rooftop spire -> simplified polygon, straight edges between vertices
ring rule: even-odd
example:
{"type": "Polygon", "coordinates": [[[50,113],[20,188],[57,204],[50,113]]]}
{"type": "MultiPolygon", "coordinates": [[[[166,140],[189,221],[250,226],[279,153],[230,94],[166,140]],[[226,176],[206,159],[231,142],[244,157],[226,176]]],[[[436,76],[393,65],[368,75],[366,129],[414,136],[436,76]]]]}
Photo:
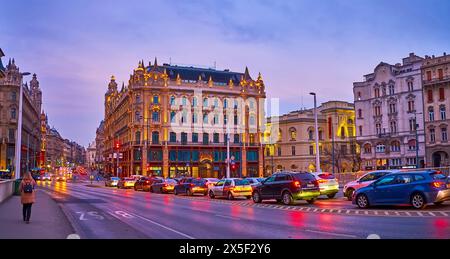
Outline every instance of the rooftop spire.
{"type": "Polygon", "coordinates": [[[158,67],[157,60],[156,56],[155,58],[154,65],[155,68],[158,67]]]}
{"type": "Polygon", "coordinates": [[[245,80],[250,79],[251,79],[247,65],[245,69],[244,78],[245,80]]]}

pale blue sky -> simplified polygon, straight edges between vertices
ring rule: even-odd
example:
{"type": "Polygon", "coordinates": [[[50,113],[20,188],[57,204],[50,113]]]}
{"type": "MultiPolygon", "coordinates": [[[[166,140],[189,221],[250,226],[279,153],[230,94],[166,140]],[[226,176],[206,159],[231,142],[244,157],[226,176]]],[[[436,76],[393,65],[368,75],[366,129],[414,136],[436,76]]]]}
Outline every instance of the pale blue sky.
{"type": "Polygon", "coordinates": [[[312,98],[307,94],[313,90],[317,92],[319,102],[335,99],[352,101],[352,82],[361,80],[363,75],[371,72],[380,61],[396,63],[411,52],[421,55],[438,55],[445,51],[450,52],[450,29],[450,2],[445,0],[414,1],[410,0],[319,0],[204,0],[116,0],[0,0],[0,46],[8,57],[14,57],[22,70],[37,73],[44,93],[44,109],[49,115],[50,124],[56,127],[64,137],[72,139],[84,145],[95,138],[95,130],[103,116],[103,99],[110,76],[114,74],[119,82],[128,80],[129,75],[142,58],[147,62],[157,56],[160,63],[167,62],[212,66],[216,62],[218,69],[229,69],[243,72],[246,65],[254,77],[260,70],[266,83],[268,97],[280,98],[282,105],[280,109],[283,113],[301,108],[303,98],[303,106],[311,108],[312,98]]]}

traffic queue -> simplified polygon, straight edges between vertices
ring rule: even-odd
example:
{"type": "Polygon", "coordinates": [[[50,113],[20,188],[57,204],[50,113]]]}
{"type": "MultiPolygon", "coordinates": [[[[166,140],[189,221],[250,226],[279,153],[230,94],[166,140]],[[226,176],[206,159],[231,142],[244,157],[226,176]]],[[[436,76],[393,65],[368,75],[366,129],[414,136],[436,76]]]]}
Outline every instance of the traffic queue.
{"type": "MultiPolygon", "coordinates": [[[[197,195],[206,196],[212,199],[223,198],[230,200],[237,199],[252,199],[254,203],[260,203],[265,200],[275,200],[286,205],[292,205],[297,200],[305,200],[308,204],[312,204],[321,196],[333,199],[341,190],[338,179],[332,173],[322,172],[298,172],[282,171],[265,178],[254,177],[240,178],[201,178],[189,177],[165,178],[158,176],[149,177],[138,175],[123,178],[111,177],[105,181],[105,186],[146,192],[193,196],[197,195]]],[[[422,209],[431,204],[439,205],[446,201],[450,200],[450,177],[439,171],[433,170],[378,170],[365,173],[355,180],[344,184],[342,190],[343,196],[359,208],[367,208],[371,206],[390,205],[407,205],[417,209],[422,209]]]]}

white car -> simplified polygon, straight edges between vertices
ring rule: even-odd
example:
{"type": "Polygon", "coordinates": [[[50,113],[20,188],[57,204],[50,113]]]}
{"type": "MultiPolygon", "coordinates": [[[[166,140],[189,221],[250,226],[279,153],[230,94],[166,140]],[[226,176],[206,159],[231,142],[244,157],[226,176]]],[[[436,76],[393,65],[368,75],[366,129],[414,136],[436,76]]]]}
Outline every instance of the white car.
{"type": "Polygon", "coordinates": [[[244,179],[234,178],[226,178],[222,179],[209,188],[208,192],[209,198],[213,199],[217,197],[226,197],[231,200],[237,197],[244,197],[250,199],[252,195],[252,187],[248,181],[244,179]]]}
{"type": "Polygon", "coordinates": [[[215,178],[204,178],[202,179],[206,180],[206,186],[209,188],[213,186],[213,185],[219,181],[219,179],[215,178]]]}
{"type": "Polygon", "coordinates": [[[266,178],[252,177],[247,177],[249,178],[245,178],[245,180],[249,181],[249,182],[253,189],[256,188],[254,187],[258,185],[266,178]]]}
{"type": "Polygon", "coordinates": [[[339,191],[339,185],[338,181],[335,176],[331,173],[323,172],[316,172],[312,173],[316,179],[319,185],[320,191],[320,195],[327,195],[328,198],[334,198],[335,196],[339,191]]]}
{"type": "Polygon", "coordinates": [[[360,188],[365,187],[372,183],[381,177],[387,174],[398,172],[400,172],[400,170],[376,170],[378,171],[373,171],[365,174],[363,175],[359,178],[346,184],[345,185],[343,189],[344,196],[350,201],[352,200],[352,196],[354,192],[360,188]]]}

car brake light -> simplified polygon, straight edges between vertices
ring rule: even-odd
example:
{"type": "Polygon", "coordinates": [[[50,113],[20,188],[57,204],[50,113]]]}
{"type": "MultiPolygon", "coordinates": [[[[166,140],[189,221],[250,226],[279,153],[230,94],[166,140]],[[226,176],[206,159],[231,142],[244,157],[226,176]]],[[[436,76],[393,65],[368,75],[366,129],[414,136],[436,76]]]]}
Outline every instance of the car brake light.
{"type": "Polygon", "coordinates": [[[294,186],[296,187],[300,187],[301,186],[301,182],[299,181],[294,181],[294,186]]]}
{"type": "Polygon", "coordinates": [[[146,183],[150,183],[151,182],[147,180],[146,183]]]}
{"type": "Polygon", "coordinates": [[[195,185],[191,183],[190,186],[193,187],[195,185]]]}
{"type": "Polygon", "coordinates": [[[167,187],[169,185],[165,184],[164,183],[163,187],[167,187]]]}
{"type": "Polygon", "coordinates": [[[314,181],[313,182],[316,187],[320,186],[319,185],[319,182],[316,180],[314,181]]]}
{"type": "Polygon", "coordinates": [[[324,183],[327,181],[323,179],[320,179],[316,181],[319,183],[324,183]]]}
{"type": "Polygon", "coordinates": [[[444,184],[441,182],[432,182],[432,186],[438,188],[439,188],[444,184]]]}

